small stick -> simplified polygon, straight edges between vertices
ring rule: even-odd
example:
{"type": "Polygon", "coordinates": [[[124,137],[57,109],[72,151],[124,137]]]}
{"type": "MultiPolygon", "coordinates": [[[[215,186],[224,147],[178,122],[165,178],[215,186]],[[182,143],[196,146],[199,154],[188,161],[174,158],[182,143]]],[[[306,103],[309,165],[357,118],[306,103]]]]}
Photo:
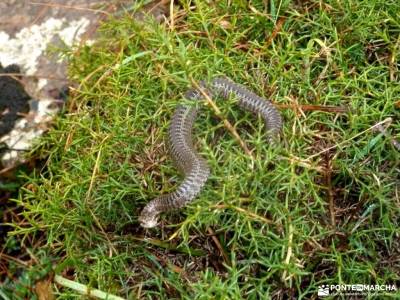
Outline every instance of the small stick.
{"type": "Polygon", "coordinates": [[[277,35],[281,30],[286,20],[286,18],[284,17],[280,17],[277,21],[275,25],[275,27],[271,34],[267,39],[263,46],[263,49],[266,49],[270,45],[277,35]]]}
{"type": "Polygon", "coordinates": [[[85,285],[65,278],[59,275],[55,275],[54,280],[57,283],[62,286],[72,289],[77,292],[85,296],[91,297],[95,297],[99,299],[116,300],[125,300],[125,299],[102,291],[97,289],[93,289],[85,285]]]}
{"type": "Polygon", "coordinates": [[[228,266],[232,266],[231,265],[230,261],[226,252],[220,243],[218,239],[215,235],[215,233],[211,227],[208,227],[207,230],[211,236],[212,239],[215,244],[223,257],[223,258],[225,262],[228,266]]]}
{"type": "Polygon", "coordinates": [[[4,259],[9,261],[13,261],[22,266],[27,267],[29,266],[29,263],[21,260],[15,257],[7,255],[8,254],[0,253],[0,259],[4,259]]]}
{"type": "Polygon", "coordinates": [[[298,110],[300,109],[304,111],[318,111],[329,112],[340,113],[344,113],[348,112],[348,108],[347,107],[339,106],[332,106],[312,105],[305,105],[299,104],[301,105],[291,104],[275,104],[276,107],[281,108],[289,108],[297,111],[298,110]]]}

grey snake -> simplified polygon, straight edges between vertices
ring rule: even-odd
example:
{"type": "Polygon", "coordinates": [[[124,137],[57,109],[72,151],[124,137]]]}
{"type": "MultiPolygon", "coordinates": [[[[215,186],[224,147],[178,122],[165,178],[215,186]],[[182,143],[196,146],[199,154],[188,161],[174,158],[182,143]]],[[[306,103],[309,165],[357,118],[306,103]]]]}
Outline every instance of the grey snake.
{"type": "MultiPolygon", "coordinates": [[[[196,105],[192,105],[204,98],[201,92],[196,89],[190,89],[185,93],[185,97],[190,103],[179,104],[174,113],[169,129],[169,151],[176,165],[183,172],[184,176],[183,181],[176,190],[170,193],[160,195],[148,203],[141,212],[139,219],[142,227],[148,228],[155,227],[158,221],[158,217],[160,213],[183,207],[193,200],[199,194],[205,183],[210,173],[207,163],[194,149],[192,138],[192,131],[194,122],[198,113],[198,109],[196,105]]],[[[214,97],[220,95],[227,100],[230,95],[234,95],[238,100],[238,105],[244,109],[249,111],[262,117],[268,131],[268,138],[270,141],[274,139],[278,136],[282,126],[282,119],[280,114],[272,103],[252,92],[242,85],[236,83],[225,77],[216,77],[208,84],[203,81],[200,84],[200,88],[209,95],[214,97]]]]}

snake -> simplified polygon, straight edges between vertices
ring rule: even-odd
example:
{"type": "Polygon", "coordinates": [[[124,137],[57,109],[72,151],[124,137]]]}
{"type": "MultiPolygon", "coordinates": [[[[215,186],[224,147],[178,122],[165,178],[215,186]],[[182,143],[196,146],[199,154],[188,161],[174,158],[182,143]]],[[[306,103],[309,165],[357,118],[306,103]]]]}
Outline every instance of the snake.
{"type": "Polygon", "coordinates": [[[256,94],[243,85],[237,83],[225,76],[220,76],[213,79],[209,82],[201,81],[196,88],[189,89],[184,95],[185,101],[177,105],[170,124],[168,132],[169,139],[168,143],[169,147],[169,153],[178,169],[183,173],[184,179],[176,189],[169,193],[162,194],[158,196],[145,205],[139,217],[140,225],[145,228],[150,228],[158,226],[159,214],[182,208],[195,199],[201,191],[205,184],[210,174],[210,169],[205,159],[200,156],[195,149],[192,136],[193,126],[198,114],[199,109],[197,104],[205,98],[204,93],[208,96],[213,97],[221,97],[228,100],[232,96],[237,98],[238,106],[259,116],[263,119],[267,132],[267,137],[269,142],[275,141],[279,136],[282,126],[282,118],[279,112],[272,103],[256,94]]]}

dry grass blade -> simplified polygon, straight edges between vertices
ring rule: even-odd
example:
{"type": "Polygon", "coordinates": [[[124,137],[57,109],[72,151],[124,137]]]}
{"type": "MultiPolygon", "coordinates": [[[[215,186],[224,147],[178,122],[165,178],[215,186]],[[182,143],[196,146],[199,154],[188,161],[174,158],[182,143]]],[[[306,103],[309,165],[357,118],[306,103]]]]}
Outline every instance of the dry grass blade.
{"type": "Polygon", "coordinates": [[[210,97],[204,90],[205,89],[201,88],[197,82],[191,78],[191,82],[194,87],[201,92],[207,102],[207,104],[211,106],[215,113],[217,117],[219,117],[223,122],[228,131],[229,131],[238,142],[239,144],[247,155],[254,161],[254,157],[249,149],[247,145],[241,138],[236,130],[227,119],[223,117],[221,112],[217,105],[215,103],[210,97]]]}

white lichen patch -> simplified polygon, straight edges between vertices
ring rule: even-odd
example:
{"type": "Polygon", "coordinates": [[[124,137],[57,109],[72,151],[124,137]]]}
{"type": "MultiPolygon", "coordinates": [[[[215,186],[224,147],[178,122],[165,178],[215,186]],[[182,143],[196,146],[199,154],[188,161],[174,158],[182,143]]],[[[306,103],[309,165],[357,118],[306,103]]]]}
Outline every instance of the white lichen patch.
{"type": "MultiPolygon", "coordinates": [[[[38,64],[41,57],[46,55],[46,51],[53,41],[61,41],[68,47],[72,46],[76,43],[79,43],[83,33],[85,33],[90,22],[89,18],[81,17],[82,18],[70,21],[64,18],[50,18],[42,23],[23,28],[12,37],[5,32],[0,31],[0,65],[7,66],[13,64],[18,64],[26,75],[35,75],[38,69],[38,64]]],[[[59,100],[51,99],[30,100],[30,110],[28,114],[16,121],[12,130],[7,134],[0,138],[0,143],[4,144],[8,149],[1,154],[0,161],[3,167],[11,168],[24,161],[25,154],[31,149],[34,141],[44,133],[48,128],[49,124],[60,109],[61,105],[59,100]]],[[[37,92],[48,84],[48,79],[40,78],[36,85],[37,92]]]]}
{"type": "Polygon", "coordinates": [[[64,18],[59,19],[51,18],[38,25],[36,24],[22,29],[12,38],[5,32],[0,31],[0,63],[4,66],[12,64],[18,64],[23,68],[27,75],[34,75],[37,69],[37,64],[38,58],[44,54],[50,43],[55,38],[60,38],[67,46],[71,46],[78,41],[81,36],[86,30],[87,27],[90,23],[89,19],[83,17],[72,21],[68,21],[64,18]]]}
{"type": "Polygon", "coordinates": [[[47,99],[42,99],[39,101],[35,100],[31,100],[30,103],[31,108],[29,113],[24,117],[18,120],[17,121],[12,131],[0,138],[0,143],[4,143],[9,150],[2,155],[1,160],[3,167],[10,168],[24,161],[23,155],[32,147],[34,140],[43,134],[47,129],[48,123],[51,122],[55,115],[57,114],[61,107],[59,100],[47,99]]]}

